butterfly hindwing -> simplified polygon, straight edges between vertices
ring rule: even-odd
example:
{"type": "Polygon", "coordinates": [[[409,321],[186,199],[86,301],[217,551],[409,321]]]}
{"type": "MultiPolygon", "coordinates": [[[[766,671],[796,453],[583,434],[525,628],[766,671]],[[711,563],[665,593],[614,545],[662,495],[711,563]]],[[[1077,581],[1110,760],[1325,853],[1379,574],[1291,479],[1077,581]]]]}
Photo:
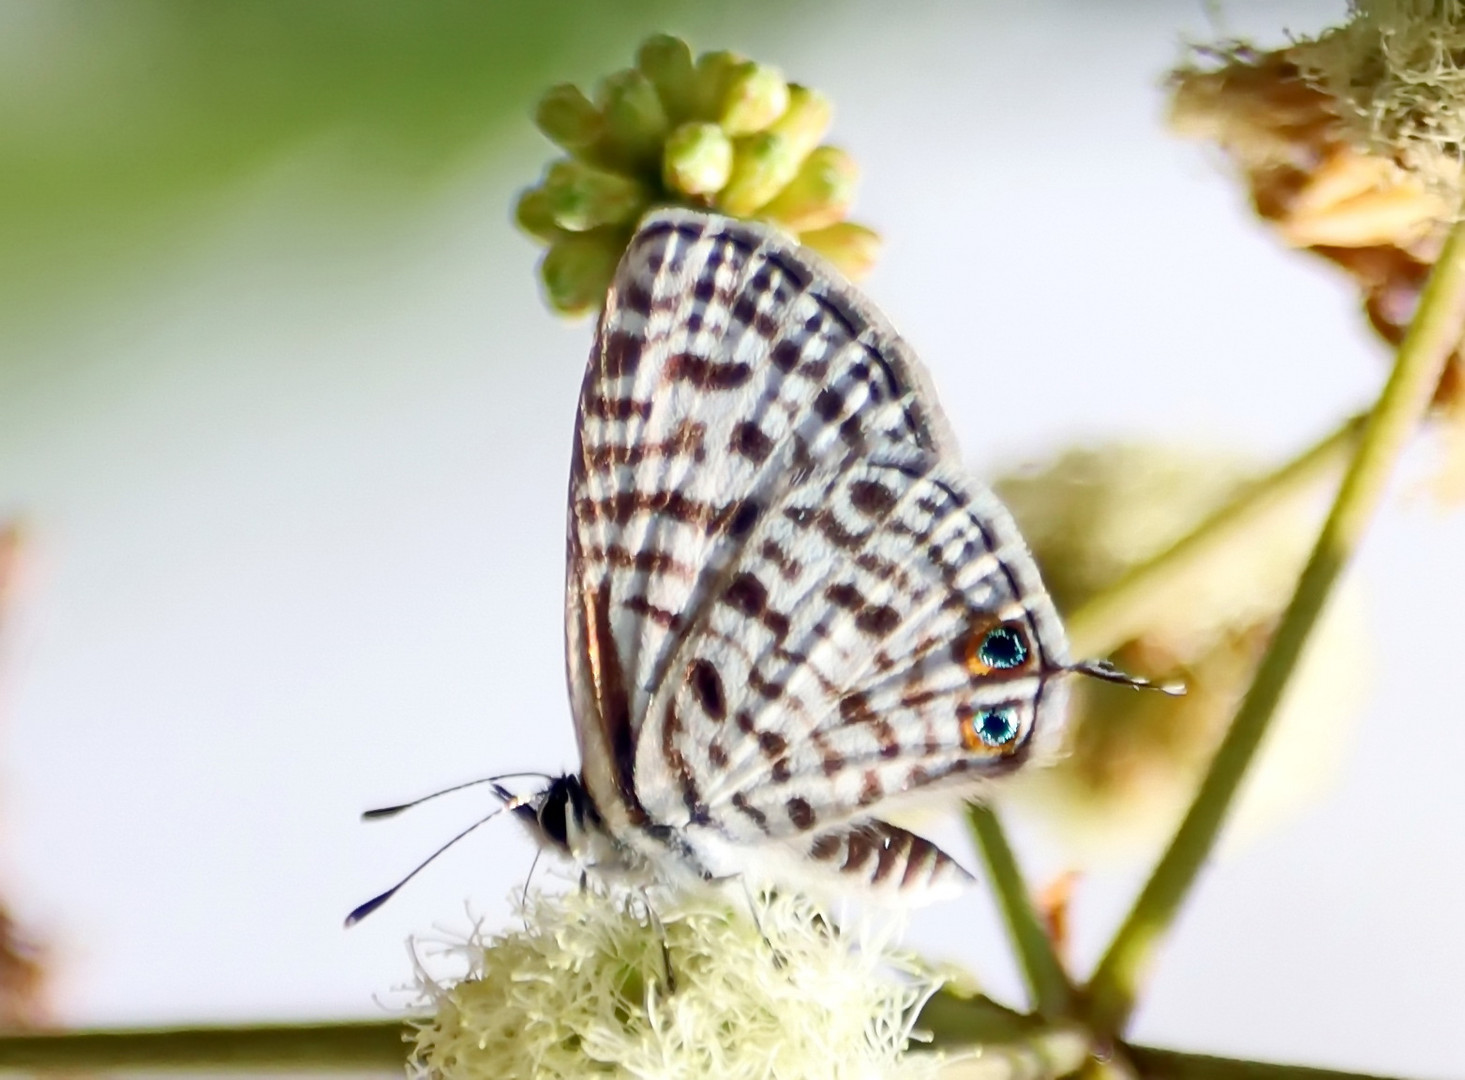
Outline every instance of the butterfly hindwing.
{"type": "Polygon", "coordinates": [[[655,817],[681,825],[710,825],[742,844],[784,838],[867,815],[892,798],[953,786],[969,787],[1014,768],[1026,758],[1040,715],[1051,724],[1061,688],[1053,673],[1064,661],[1062,638],[1045,596],[1015,571],[1028,556],[995,501],[932,453],[889,444],[827,464],[778,493],[723,580],[715,601],[685,638],[643,725],[634,762],[637,787],[655,817]],[[1026,661],[1008,672],[985,671],[972,654],[986,631],[999,624],[1032,645],[1026,661]],[[997,709],[1013,729],[1002,745],[988,746],[975,737],[974,718],[997,709]]]}

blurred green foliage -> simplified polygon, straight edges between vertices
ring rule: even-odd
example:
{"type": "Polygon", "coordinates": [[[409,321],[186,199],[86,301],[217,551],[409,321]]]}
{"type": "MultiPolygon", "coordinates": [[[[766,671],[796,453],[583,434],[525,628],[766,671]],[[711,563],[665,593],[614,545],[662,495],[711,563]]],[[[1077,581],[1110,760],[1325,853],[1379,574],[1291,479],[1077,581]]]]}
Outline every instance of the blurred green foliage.
{"type": "Polygon", "coordinates": [[[528,113],[547,85],[625,66],[639,40],[654,30],[727,20],[726,13],[680,0],[255,0],[244,2],[194,0],[32,0],[0,6],[0,320],[12,329],[80,298],[78,291],[126,276],[204,221],[222,196],[288,162],[307,161],[316,204],[369,206],[374,215],[395,201],[408,207],[496,136],[529,126],[528,113]]]}

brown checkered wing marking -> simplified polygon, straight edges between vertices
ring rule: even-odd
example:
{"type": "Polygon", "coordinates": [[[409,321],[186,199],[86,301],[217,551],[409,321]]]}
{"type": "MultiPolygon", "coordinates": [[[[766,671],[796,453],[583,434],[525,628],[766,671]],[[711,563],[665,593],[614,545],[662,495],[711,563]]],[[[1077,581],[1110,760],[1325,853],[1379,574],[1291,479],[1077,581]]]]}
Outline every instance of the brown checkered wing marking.
{"type": "Polygon", "coordinates": [[[662,211],[645,219],[615,275],[582,388],[570,477],[567,586],[567,665],[585,780],[604,812],[645,820],[631,780],[641,728],[658,686],[683,674],[672,671],[672,659],[690,635],[704,625],[775,501],[788,497],[790,479],[875,445],[904,446],[931,454],[944,454],[951,443],[921,368],[889,326],[831,271],[768,228],[690,211],[662,211]]]}
{"type": "MultiPolygon", "coordinates": [[[[1013,523],[995,498],[937,455],[904,443],[881,443],[824,463],[778,492],[678,653],[643,726],[636,756],[636,785],[652,818],[682,827],[707,827],[738,846],[797,841],[814,857],[835,860],[832,837],[853,835],[838,826],[868,821],[887,800],[956,787],[967,789],[1016,767],[1029,756],[1034,736],[1056,733],[1062,708],[1058,668],[1068,659],[1061,627],[1013,523]],[[1032,647],[1031,661],[1010,672],[975,672],[970,661],[973,638],[999,623],[1019,628],[1032,647]],[[1005,709],[1018,730],[1001,746],[974,745],[962,722],[988,709],[1005,709]]],[[[907,880],[887,843],[885,861],[837,859],[833,870],[907,880]]]]}

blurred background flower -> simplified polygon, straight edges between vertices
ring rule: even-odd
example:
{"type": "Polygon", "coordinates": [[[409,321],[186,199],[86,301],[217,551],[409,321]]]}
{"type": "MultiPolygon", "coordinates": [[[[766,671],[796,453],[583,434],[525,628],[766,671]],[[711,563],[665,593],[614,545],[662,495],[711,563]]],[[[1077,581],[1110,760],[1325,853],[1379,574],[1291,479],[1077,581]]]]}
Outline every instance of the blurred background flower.
{"type": "MultiPolygon", "coordinates": [[[[1247,189],[1255,212],[1285,244],[1310,252],[1340,267],[1356,283],[1369,324],[1391,346],[1402,341],[1426,280],[1462,201],[1461,147],[1465,144],[1465,83],[1458,60],[1465,46],[1465,9],[1457,4],[1422,4],[1407,0],[1367,0],[1354,4],[1346,23],[1272,52],[1241,45],[1196,50],[1193,59],[1172,73],[1169,125],[1177,134],[1214,143],[1227,157],[1247,189]]],[[[1465,497],[1465,353],[1455,352],[1439,384],[1433,406],[1446,461],[1434,488],[1448,500],[1465,497]]]]}
{"type": "MultiPolygon", "coordinates": [[[[1320,482],[1255,524],[1246,536],[1212,555],[1205,567],[1168,591],[1165,609],[1111,656],[1120,668],[1161,682],[1183,682],[1184,696],[1143,693],[1096,680],[1075,680],[1063,755],[1049,768],[1025,771],[1010,785],[1009,800],[1053,833],[1073,869],[1153,863],[1176,828],[1261,660],[1317,534],[1331,489],[1320,482]]],[[[1074,610],[1186,535],[1248,488],[1258,471],[1234,454],[1130,443],[1074,450],[997,480],[995,487],[1019,522],[1061,610],[1074,610]]],[[[1312,638],[1225,830],[1229,842],[1275,826],[1326,791],[1351,750],[1354,724],[1367,694],[1373,648],[1356,588],[1344,588],[1312,638]]]]}

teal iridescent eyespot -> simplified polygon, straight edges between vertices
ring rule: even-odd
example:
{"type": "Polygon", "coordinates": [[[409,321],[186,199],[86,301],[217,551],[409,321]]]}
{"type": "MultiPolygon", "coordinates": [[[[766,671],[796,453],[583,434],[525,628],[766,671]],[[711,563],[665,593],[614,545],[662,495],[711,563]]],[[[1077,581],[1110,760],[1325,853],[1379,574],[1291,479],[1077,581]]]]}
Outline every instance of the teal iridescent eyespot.
{"type": "Polygon", "coordinates": [[[976,650],[976,658],[991,670],[1007,670],[1023,666],[1030,654],[1026,639],[1021,629],[1013,624],[1002,624],[989,629],[982,638],[976,650]]]}
{"type": "Polygon", "coordinates": [[[994,747],[1004,746],[1016,737],[1018,730],[1018,722],[1013,708],[1002,708],[982,710],[976,714],[973,723],[974,730],[979,739],[988,746],[994,747]]]}

